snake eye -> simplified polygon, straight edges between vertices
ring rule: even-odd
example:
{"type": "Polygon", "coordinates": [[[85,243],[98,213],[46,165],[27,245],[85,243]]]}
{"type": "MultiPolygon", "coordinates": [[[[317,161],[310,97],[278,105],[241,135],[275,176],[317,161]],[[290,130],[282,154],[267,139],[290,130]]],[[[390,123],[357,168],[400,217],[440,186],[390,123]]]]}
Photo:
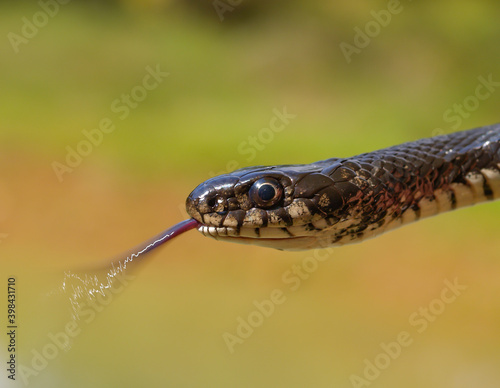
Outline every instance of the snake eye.
{"type": "Polygon", "coordinates": [[[256,181],[251,188],[249,192],[250,197],[257,205],[265,207],[269,207],[275,204],[282,198],[283,190],[282,186],[275,179],[271,178],[263,178],[256,181]]]}

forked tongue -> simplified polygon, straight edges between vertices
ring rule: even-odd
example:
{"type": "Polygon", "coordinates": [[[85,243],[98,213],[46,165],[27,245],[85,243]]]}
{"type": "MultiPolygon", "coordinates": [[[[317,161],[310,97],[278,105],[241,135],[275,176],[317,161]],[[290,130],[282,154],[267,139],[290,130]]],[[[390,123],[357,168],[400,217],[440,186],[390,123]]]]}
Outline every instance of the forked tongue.
{"type": "Polygon", "coordinates": [[[125,278],[125,270],[129,269],[133,261],[139,258],[143,259],[146,254],[177,236],[198,226],[199,222],[194,219],[187,219],[171,227],[148,240],[125,252],[115,257],[100,268],[95,267],[88,270],[75,272],[65,272],[61,290],[68,294],[74,318],[79,320],[79,313],[84,303],[92,302],[99,296],[104,297],[108,294],[113,293],[113,286],[115,282],[119,282],[124,283],[122,278],[125,278]]]}

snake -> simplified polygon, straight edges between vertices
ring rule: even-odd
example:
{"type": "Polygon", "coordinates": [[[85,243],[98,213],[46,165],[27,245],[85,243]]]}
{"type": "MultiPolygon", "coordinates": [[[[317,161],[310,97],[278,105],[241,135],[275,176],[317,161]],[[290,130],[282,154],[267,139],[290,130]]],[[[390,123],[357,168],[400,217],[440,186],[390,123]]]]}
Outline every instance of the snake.
{"type": "Polygon", "coordinates": [[[470,130],[422,139],[347,158],[332,158],[308,164],[297,164],[247,167],[208,179],[196,187],[186,199],[186,209],[190,218],[180,222],[113,259],[104,281],[99,280],[96,275],[82,277],[72,271],[65,274],[61,289],[70,292],[70,302],[77,317],[82,303],[112,287],[115,279],[137,260],[141,263],[147,254],[179,235],[195,228],[204,235],[218,240],[269,247],[281,250],[298,250],[315,249],[359,242],[421,219],[463,207],[500,198],[500,123],[470,130]]]}
{"type": "Polygon", "coordinates": [[[269,247],[281,250],[301,250],[321,248],[359,242],[421,219],[479,203],[498,199],[500,195],[500,123],[422,139],[346,158],[332,158],[307,164],[296,164],[247,167],[208,179],[196,187],[187,197],[186,209],[190,217],[189,228],[195,228],[204,235],[218,240],[269,247]]]}

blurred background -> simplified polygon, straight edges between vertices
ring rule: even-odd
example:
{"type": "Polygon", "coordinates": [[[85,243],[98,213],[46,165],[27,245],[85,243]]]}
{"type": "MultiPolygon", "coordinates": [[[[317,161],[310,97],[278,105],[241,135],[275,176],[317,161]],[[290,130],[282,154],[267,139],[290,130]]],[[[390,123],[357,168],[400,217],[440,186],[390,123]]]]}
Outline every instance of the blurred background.
{"type": "MultiPolygon", "coordinates": [[[[432,387],[481,388],[497,387],[500,380],[500,305],[498,217],[500,203],[481,205],[420,222],[363,243],[316,254],[327,255],[329,260],[314,263],[313,252],[286,252],[214,241],[193,230],[153,253],[117,292],[90,304],[77,322],[73,320],[66,294],[58,292],[66,272],[93,267],[185,218],[184,199],[197,184],[214,175],[249,165],[305,163],[336,156],[348,156],[412,140],[498,122],[500,67],[498,2],[442,1],[303,2],[295,1],[171,1],[165,0],[81,1],[44,0],[0,4],[0,231],[1,289],[7,289],[7,277],[16,277],[17,303],[17,381],[7,379],[7,335],[2,335],[0,386],[67,387],[432,387]],[[256,307],[275,291],[283,293],[266,317],[256,307]],[[277,132],[268,129],[275,116],[284,123],[277,132]],[[405,346],[393,344],[406,331],[405,346]],[[444,292],[452,282],[463,287],[444,292]],[[299,267],[302,279],[291,273],[299,267]]],[[[2,333],[6,325],[6,294],[0,298],[2,333]]]]}

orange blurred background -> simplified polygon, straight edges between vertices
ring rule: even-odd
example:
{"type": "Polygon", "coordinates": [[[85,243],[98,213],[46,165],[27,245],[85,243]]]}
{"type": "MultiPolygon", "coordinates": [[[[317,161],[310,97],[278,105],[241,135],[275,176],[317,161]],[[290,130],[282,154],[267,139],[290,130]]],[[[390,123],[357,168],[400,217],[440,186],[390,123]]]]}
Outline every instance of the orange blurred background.
{"type": "MultiPolygon", "coordinates": [[[[281,252],[263,248],[216,242],[192,230],[151,254],[120,290],[96,301],[82,318],[74,322],[66,293],[59,292],[65,273],[85,269],[89,275],[108,259],[187,217],[183,205],[192,188],[215,173],[250,165],[305,163],[336,156],[347,156],[429,136],[498,122],[499,92],[494,84],[488,98],[475,103],[474,96],[481,77],[500,81],[499,24],[494,16],[500,9],[498,3],[444,2],[301,3],[171,2],[52,2],[0,5],[2,45],[0,111],[0,258],[4,291],[9,277],[16,277],[17,315],[17,381],[10,381],[5,366],[0,373],[0,386],[67,387],[307,387],[496,387],[500,378],[500,309],[498,217],[500,203],[485,204],[425,220],[364,243],[335,249],[324,262],[310,258],[326,252],[281,252]],[[276,109],[295,115],[280,133],[263,133],[276,109]],[[107,118],[115,128],[100,138],[94,130],[107,118]],[[89,149],[81,141],[90,141],[85,133],[97,136],[89,149]],[[278,293],[280,303],[265,303],[278,293]],[[450,291],[449,282],[464,286],[450,291]],[[78,149],[86,156],[69,156],[78,149]]],[[[0,356],[7,362],[8,336],[0,336],[0,356]]],[[[6,293],[0,303],[1,325],[6,328],[6,293]]]]}

